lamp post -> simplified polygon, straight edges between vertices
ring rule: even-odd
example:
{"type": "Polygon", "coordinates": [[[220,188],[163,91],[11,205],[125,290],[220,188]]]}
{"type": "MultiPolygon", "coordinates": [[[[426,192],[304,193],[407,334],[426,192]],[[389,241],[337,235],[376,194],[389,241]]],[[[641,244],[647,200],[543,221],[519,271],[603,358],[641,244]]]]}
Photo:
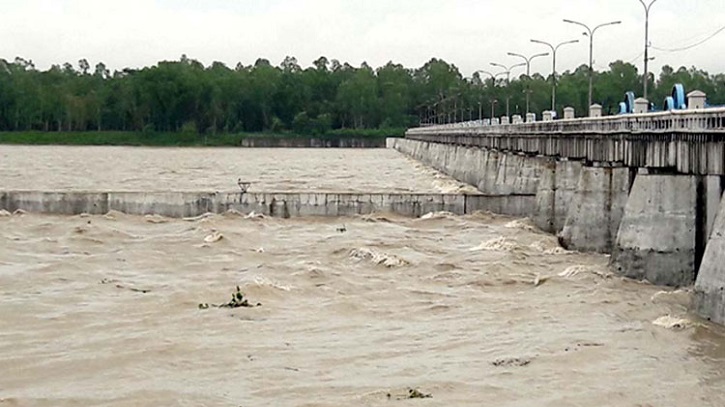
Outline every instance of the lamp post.
{"type": "Polygon", "coordinates": [[[540,40],[532,39],[531,42],[545,45],[551,48],[553,57],[552,82],[552,105],[551,110],[556,112],[556,89],[557,85],[556,70],[556,55],[559,48],[564,45],[578,43],[580,40],[573,40],[562,42],[554,46],[550,43],[540,40]]]}
{"type": "MultiPolygon", "coordinates": [[[[503,69],[502,75],[504,72],[507,76],[506,82],[507,86],[507,90],[508,92],[508,87],[510,83],[510,74],[513,69],[519,67],[525,66],[525,63],[521,63],[513,65],[509,67],[502,64],[491,62],[490,64],[493,66],[498,67],[503,69]]],[[[510,110],[509,108],[510,96],[507,96],[506,101],[506,116],[510,118],[510,110]]]]}
{"type": "Polygon", "coordinates": [[[653,0],[648,4],[645,3],[644,0],[639,0],[643,6],[645,10],[645,38],[644,61],[644,96],[643,96],[646,100],[648,97],[648,83],[649,69],[648,71],[649,55],[649,16],[650,10],[652,6],[657,0],[653,0]]]}
{"type": "Polygon", "coordinates": [[[591,29],[586,25],[580,22],[564,19],[563,21],[567,23],[578,25],[583,27],[588,31],[583,34],[589,36],[590,42],[589,72],[589,90],[588,103],[590,107],[592,105],[593,93],[593,38],[595,33],[598,29],[606,26],[615,25],[621,24],[621,21],[615,21],[601,24],[597,26],[593,29],[591,29]]]}
{"type": "MultiPolygon", "coordinates": [[[[530,80],[530,65],[532,60],[539,57],[548,56],[550,53],[542,53],[533,55],[527,58],[527,57],[521,54],[513,53],[508,51],[508,55],[511,56],[522,58],[525,62],[527,69],[527,80],[530,80]]],[[[529,88],[531,84],[527,83],[526,100],[526,112],[528,115],[530,108],[530,95],[529,88]]]]}

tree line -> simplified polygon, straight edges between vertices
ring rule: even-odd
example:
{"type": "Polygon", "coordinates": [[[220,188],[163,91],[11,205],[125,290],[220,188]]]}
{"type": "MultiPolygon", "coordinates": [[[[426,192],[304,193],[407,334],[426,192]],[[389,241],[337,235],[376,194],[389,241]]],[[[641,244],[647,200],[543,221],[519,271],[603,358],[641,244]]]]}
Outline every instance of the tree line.
{"type": "MultiPolygon", "coordinates": [[[[85,58],[76,64],[54,65],[45,71],[37,70],[32,61],[20,58],[10,61],[0,59],[0,131],[87,131],[190,132],[205,134],[264,132],[307,134],[324,134],[337,129],[379,129],[412,127],[422,122],[464,120],[504,115],[507,100],[512,114],[525,114],[525,91],[530,91],[530,111],[540,113],[551,108],[551,78],[538,75],[513,77],[511,81],[478,74],[466,78],[456,66],[440,59],[432,59],[420,68],[412,69],[391,62],[376,69],[364,63],[359,67],[322,57],[304,69],[294,57],[287,57],[277,66],[262,58],[249,66],[237,64],[233,69],[218,61],[208,66],[182,55],[178,61],[166,61],[141,69],[127,69],[111,72],[102,62],[92,66],[85,58]]],[[[650,77],[651,101],[660,105],[675,83],[682,83],[688,91],[698,89],[707,93],[710,104],[725,104],[725,74],[713,75],[695,68],[665,66],[658,78],[650,77]]],[[[631,90],[641,95],[642,78],[633,64],[615,61],[604,72],[594,72],[594,98],[610,114],[616,114],[624,93],[631,90]]],[[[579,115],[587,111],[589,68],[585,66],[557,75],[557,111],[566,106],[574,107],[579,115]]]]}

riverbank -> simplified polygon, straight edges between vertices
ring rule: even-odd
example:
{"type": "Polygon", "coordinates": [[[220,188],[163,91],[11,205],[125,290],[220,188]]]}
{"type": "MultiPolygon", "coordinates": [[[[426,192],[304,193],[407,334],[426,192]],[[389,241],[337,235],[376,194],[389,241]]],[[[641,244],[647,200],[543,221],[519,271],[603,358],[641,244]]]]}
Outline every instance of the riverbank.
{"type": "Polygon", "coordinates": [[[0,144],[13,145],[48,145],[133,146],[168,147],[303,147],[383,148],[387,137],[403,137],[404,129],[391,129],[357,130],[345,129],[330,132],[326,134],[310,136],[287,133],[248,133],[205,135],[193,133],[150,132],[122,132],[114,131],[92,132],[0,132],[0,144]]]}

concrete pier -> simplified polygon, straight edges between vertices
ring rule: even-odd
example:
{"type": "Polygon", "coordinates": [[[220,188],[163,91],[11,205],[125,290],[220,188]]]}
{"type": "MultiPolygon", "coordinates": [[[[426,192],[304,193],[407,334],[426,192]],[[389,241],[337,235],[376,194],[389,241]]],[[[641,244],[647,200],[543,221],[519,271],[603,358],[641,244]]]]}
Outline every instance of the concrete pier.
{"type": "Polygon", "coordinates": [[[612,257],[611,267],[617,272],[628,277],[649,281],[654,284],[673,286],[687,286],[694,283],[697,269],[696,265],[697,229],[697,200],[698,178],[693,176],[646,175],[640,174],[636,178],[622,219],[612,257]]]}
{"type": "Polygon", "coordinates": [[[0,195],[0,208],[12,212],[18,209],[33,213],[71,215],[86,214],[104,214],[110,211],[117,211],[133,215],[158,215],[177,218],[198,216],[207,213],[222,213],[233,210],[245,213],[254,213],[283,218],[313,216],[326,216],[331,217],[361,215],[382,212],[411,217],[419,217],[427,213],[445,211],[460,215],[467,214],[467,202],[470,198],[472,208],[486,206],[484,197],[453,194],[400,194],[388,193],[366,194],[344,193],[252,193],[164,192],[49,192],[27,191],[2,191],[0,195]]]}
{"type": "Polygon", "coordinates": [[[577,191],[580,174],[584,164],[577,161],[564,161],[550,160],[541,174],[536,194],[536,209],[533,215],[533,219],[538,228],[553,234],[557,234],[564,228],[571,203],[577,191]]]}
{"type": "Polygon", "coordinates": [[[703,317],[714,322],[725,324],[725,262],[723,258],[725,251],[725,202],[723,202],[706,249],[695,286],[695,295],[693,303],[694,310],[703,317]]]}
{"type": "Polygon", "coordinates": [[[610,253],[614,246],[628,199],[632,176],[629,168],[623,167],[599,167],[584,167],[581,172],[575,194],[573,194],[565,225],[560,235],[560,242],[566,249],[587,252],[610,253]]]}

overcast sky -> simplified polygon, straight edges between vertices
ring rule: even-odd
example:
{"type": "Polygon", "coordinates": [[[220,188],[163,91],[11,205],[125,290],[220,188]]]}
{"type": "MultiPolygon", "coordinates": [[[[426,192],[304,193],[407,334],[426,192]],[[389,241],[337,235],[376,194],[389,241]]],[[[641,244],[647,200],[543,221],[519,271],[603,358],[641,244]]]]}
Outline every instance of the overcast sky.
{"type": "MultiPolygon", "coordinates": [[[[391,60],[409,67],[419,67],[434,56],[456,64],[467,77],[479,69],[494,69],[488,64],[493,61],[509,65],[520,61],[507,55],[508,51],[526,54],[546,51],[545,47],[530,43],[532,38],[553,42],[579,38],[581,43],[561,48],[558,55],[558,70],[563,71],[588,62],[588,38],[581,35],[584,29],[561,22],[565,17],[592,25],[620,19],[623,25],[603,28],[594,35],[595,68],[602,69],[617,58],[642,67],[644,42],[644,10],[639,0],[197,0],[0,0],[0,58],[13,59],[18,55],[33,60],[41,70],[53,64],[88,59],[91,64],[102,61],[111,69],[152,65],[161,60],[174,60],[185,54],[206,64],[220,60],[232,67],[239,62],[249,65],[262,56],[277,65],[288,55],[295,56],[304,67],[322,55],[358,66],[365,61],[376,68],[391,60]]],[[[725,0],[658,0],[651,9],[650,36],[653,47],[671,49],[696,43],[725,26],[725,0]]],[[[713,72],[725,72],[725,36],[725,32],[691,50],[680,52],[653,51],[652,71],[659,72],[662,64],[693,66],[713,72]]],[[[552,60],[542,57],[532,62],[532,72],[550,73],[552,60]]]]}

